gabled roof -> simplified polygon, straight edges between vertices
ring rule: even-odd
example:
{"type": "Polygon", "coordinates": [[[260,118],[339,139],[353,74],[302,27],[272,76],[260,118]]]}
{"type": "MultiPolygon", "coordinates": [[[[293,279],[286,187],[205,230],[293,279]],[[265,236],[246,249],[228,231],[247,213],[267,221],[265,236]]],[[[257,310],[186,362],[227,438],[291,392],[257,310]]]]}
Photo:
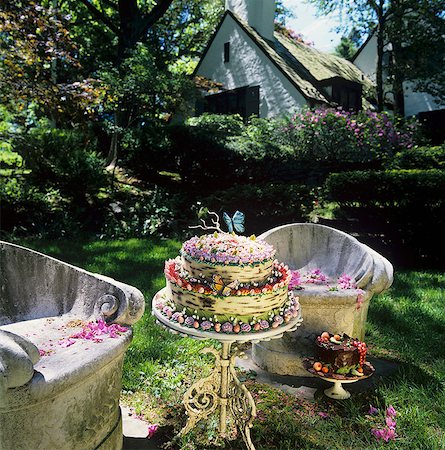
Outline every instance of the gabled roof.
{"type": "Polygon", "coordinates": [[[341,78],[353,82],[365,85],[369,84],[371,88],[372,83],[353,63],[343,58],[330,54],[321,52],[310,46],[303,43],[292,40],[280,33],[275,32],[275,41],[273,44],[278,54],[287,53],[286,61],[294,70],[299,71],[303,70],[307,72],[312,79],[322,83],[330,79],[341,78]]]}
{"type": "Polygon", "coordinates": [[[281,72],[298,90],[308,101],[319,103],[332,103],[329,97],[321,87],[327,84],[327,80],[342,78],[351,82],[362,84],[366,88],[372,87],[372,82],[355,66],[351,62],[339,57],[318,51],[312,47],[289,38],[278,32],[274,33],[275,40],[271,41],[264,38],[253,28],[233,13],[227,10],[224,14],[212,38],[208,44],[194,72],[196,74],[219,29],[227,16],[231,17],[281,72]]]}

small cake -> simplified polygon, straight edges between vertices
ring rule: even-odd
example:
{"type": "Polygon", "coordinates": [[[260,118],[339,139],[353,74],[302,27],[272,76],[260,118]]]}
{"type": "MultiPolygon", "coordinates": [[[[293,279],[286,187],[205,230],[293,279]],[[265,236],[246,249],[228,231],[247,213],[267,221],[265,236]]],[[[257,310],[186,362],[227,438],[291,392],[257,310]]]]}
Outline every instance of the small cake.
{"type": "Polygon", "coordinates": [[[184,243],[177,258],[166,261],[165,267],[166,285],[166,300],[161,312],[170,319],[184,325],[217,332],[232,333],[261,331],[271,327],[275,328],[299,315],[299,307],[298,298],[288,291],[291,274],[288,267],[274,258],[275,252],[272,246],[256,238],[237,235],[233,233],[217,232],[193,237],[184,243]]]}
{"type": "Polygon", "coordinates": [[[316,358],[317,362],[314,365],[314,369],[318,371],[321,370],[326,373],[330,372],[335,374],[361,376],[366,359],[367,347],[365,343],[360,341],[345,334],[341,335],[334,335],[324,331],[321,335],[316,338],[317,355],[316,358]]]}

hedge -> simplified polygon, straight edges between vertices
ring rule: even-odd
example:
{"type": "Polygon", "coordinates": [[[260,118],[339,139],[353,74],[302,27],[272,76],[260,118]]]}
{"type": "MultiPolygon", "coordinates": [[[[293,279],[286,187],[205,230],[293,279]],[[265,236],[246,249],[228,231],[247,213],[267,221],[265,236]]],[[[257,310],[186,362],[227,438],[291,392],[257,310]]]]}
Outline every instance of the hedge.
{"type": "Polygon", "coordinates": [[[435,169],[425,170],[415,169],[413,170],[362,171],[331,174],[328,178],[325,185],[327,196],[338,203],[340,207],[337,216],[342,216],[355,221],[357,227],[364,227],[372,230],[373,234],[391,246],[390,260],[394,263],[407,266],[418,266],[445,267],[445,170],[435,169]]]}
{"type": "Polygon", "coordinates": [[[389,166],[392,169],[445,169],[445,145],[440,146],[426,147],[419,147],[405,150],[400,152],[395,155],[389,166]]]}
{"type": "Polygon", "coordinates": [[[358,203],[362,206],[376,206],[407,205],[415,203],[419,203],[430,205],[445,204],[445,170],[435,169],[426,170],[416,169],[410,170],[403,169],[399,170],[377,171],[356,171],[331,174],[326,180],[325,187],[329,198],[341,204],[352,205],[358,203]]]}

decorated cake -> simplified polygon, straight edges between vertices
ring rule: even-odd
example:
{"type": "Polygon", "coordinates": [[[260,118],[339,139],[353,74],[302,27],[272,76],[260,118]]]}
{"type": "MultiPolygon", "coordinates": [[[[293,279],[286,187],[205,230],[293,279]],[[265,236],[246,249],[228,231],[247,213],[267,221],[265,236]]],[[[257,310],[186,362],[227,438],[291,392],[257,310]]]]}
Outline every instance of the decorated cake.
{"type": "Polygon", "coordinates": [[[339,335],[337,334],[333,335],[328,332],[324,332],[316,338],[317,355],[316,360],[313,364],[313,369],[318,372],[320,371],[327,374],[331,373],[341,375],[363,376],[364,372],[363,370],[366,362],[367,347],[365,343],[360,341],[345,334],[339,335]]]}
{"type": "Polygon", "coordinates": [[[272,246],[254,236],[249,237],[238,235],[233,232],[226,233],[219,229],[213,233],[193,237],[184,243],[177,258],[166,261],[165,265],[166,287],[166,294],[158,307],[166,317],[183,325],[193,327],[201,330],[228,333],[244,333],[255,332],[277,327],[300,315],[298,299],[288,290],[291,274],[288,267],[274,258],[275,252],[272,246]]]}

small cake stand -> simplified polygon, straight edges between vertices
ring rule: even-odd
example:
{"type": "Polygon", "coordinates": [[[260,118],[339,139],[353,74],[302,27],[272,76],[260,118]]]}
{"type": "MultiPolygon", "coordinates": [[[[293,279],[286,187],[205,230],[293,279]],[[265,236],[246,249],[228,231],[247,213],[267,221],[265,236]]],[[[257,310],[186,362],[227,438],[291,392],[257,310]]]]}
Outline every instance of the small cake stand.
{"type": "Polygon", "coordinates": [[[212,331],[202,331],[169,320],[156,306],[166,295],[165,287],[155,295],[152,302],[152,313],[156,318],[158,323],[174,334],[197,339],[213,339],[219,341],[222,345],[220,352],[213,348],[205,348],[200,352],[213,354],[215,358],[215,368],[210,376],[197,381],[186,391],[183,401],[188,417],[186,424],[177,437],[185,434],[195,427],[199,421],[206,418],[215,411],[219,410],[219,431],[221,435],[225,435],[227,427],[227,413],[231,414],[237,427],[241,433],[248,450],[255,450],[250,434],[250,429],[256,416],[256,407],[252,395],[236,376],[235,363],[236,357],[241,357],[245,355],[236,349],[231,353],[232,344],[238,342],[258,342],[281,338],[285,332],[291,332],[296,330],[302,322],[301,314],[276,328],[271,328],[265,331],[245,333],[219,333],[212,331]]]}
{"type": "Polygon", "coordinates": [[[324,390],[324,394],[328,397],[333,399],[342,400],[350,398],[351,393],[343,388],[342,384],[347,384],[356,382],[370,377],[375,371],[374,367],[367,361],[363,366],[364,372],[364,376],[348,376],[333,374],[325,374],[320,371],[316,371],[312,366],[316,359],[306,359],[304,362],[304,366],[310,373],[334,384],[332,387],[324,390]]]}

